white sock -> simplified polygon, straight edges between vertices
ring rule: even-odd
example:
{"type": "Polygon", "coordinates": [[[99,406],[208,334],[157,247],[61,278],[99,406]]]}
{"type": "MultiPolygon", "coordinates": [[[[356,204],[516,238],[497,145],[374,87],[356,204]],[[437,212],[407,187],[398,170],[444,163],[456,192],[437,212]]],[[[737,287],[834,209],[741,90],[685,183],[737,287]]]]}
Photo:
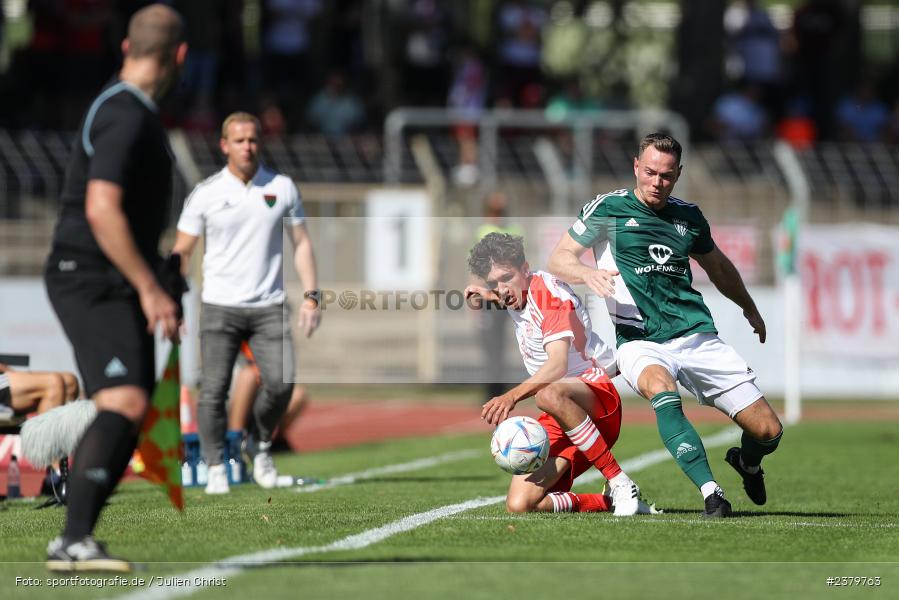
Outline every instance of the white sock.
{"type": "Polygon", "coordinates": [[[612,487],[616,487],[622,485],[629,485],[633,483],[626,473],[622,471],[617,475],[610,480],[609,481],[609,485],[612,487]]]}
{"type": "Polygon", "coordinates": [[[573,429],[569,431],[565,431],[566,435],[570,440],[581,452],[586,453],[594,444],[601,435],[592,420],[588,416],[583,422],[573,429]]]}
{"type": "Polygon", "coordinates": [[[714,480],[712,480],[704,484],[700,487],[700,491],[704,499],[708,498],[711,495],[717,491],[720,490],[723,496],[723,491],[714,480]]]}
{"type": "Polygon", "coordinates": [[[570,496],[574,495],[567,492],[555,492],[548,494],[553,504],[553,512],[557,513],[562,512],[572,512],[573,508],[573,502],[570,496]]]}
{"type": "Polygon", "coordinates": [[[759,472],[760,466],[747,466],[743,461],[742,456],[740,456],[739,462],[741,469],[750,474],[755,474],[759,472]]]}

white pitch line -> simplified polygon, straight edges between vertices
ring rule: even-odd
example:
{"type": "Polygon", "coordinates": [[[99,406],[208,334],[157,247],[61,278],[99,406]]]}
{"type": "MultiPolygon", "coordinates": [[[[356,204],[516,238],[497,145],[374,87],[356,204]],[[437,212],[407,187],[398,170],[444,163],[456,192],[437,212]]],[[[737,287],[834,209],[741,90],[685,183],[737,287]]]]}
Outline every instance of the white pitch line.
{"type": "Polygon", "coordinates": [[[297,493],[309,493],[344,485],[352,484],[358,481],[388,475],[423,469],[446,463],[469,459],[476,457],[482,453],[472,449],[446,453],[433,457],[425,458],[403,463],[373,468],[358,472],[347,474],[330,479],[326,483],[303,486],[296,489],[297,493]]]}
{"type": "MultiPolygon", "coordinates": [[[[238,573],[246,567],[269,565],[277,562],[309,555],[365,548],[395,535],[413,530],[440,519],[473,509],[500,503],[505,499],[505,495],[477,498],[405,517],[382,526],[348,536],[324,546],[278,548],[230,557],[183,574],[173,574],[165,577],[176,577],[186,582],[183,587],[161,586],[126,594],[120,598],[130,600],[157,600],[187,596],[204,587],[202,583],[203,579],[227,577],[238,573]]],[[[633,473],[672,458],[666,450],[656,450],[619,463],[624,470],[633,473]]],[[[726,444],[737,436],[739,429],[732,427],[703,439],[704,447],[711,448],[726,444]]],[[[416,461],[369,470],[361,473],[382,472],[396,472],[400,466],[408,471],[408,465],[437,460],[440,456],[416,461]]],[[[577,479],[576,483],[581,484],[601,478],[600,474],[593,475],[590,471],[577,479]]]]}
{"type": "Polygon", "coordinates": [[[276,562],[308,555],[347,550],[361,549],[384,540],[397,534],[413,530],[437,520],[473,509],[498,503],[504,500],[504,496],[477,498],[460,503],[441,507],[427,512],[415,514],[379,527],[346,537],[324,546],[318,546],[275,549],[231,557],[185,574],[168,576],[186,580],[184,587],[153,587],[123,596],[130,600],[156,600],[186,596],[204,587],[202,583],[204,579],[222,578],[237,574],[246,567],[268,565],[276,562]]]}

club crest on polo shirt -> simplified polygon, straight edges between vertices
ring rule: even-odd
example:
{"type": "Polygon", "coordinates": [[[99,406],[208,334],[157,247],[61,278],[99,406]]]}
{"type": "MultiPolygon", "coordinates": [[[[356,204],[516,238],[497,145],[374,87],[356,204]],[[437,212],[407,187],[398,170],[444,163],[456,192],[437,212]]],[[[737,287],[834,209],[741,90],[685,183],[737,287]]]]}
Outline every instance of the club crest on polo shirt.
{"type": "Polygon", "coordinates": [[[273,207],[278,197],[274,194],[264,194],[263,198],[265,202],[269,208],[273,207]]]}

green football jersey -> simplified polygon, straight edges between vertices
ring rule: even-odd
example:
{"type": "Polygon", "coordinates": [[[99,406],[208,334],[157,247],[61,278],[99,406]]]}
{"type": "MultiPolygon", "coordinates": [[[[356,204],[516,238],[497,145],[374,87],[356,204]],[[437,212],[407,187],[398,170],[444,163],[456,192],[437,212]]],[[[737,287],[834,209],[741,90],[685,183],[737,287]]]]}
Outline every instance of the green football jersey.
{"type": "Polygon", "coordinates": [[[618,345],[635,340],[662,342],[700,332],[717,333],[712,317],[699,292],[693,289],[688,255],[709,253],[715,248],[708,223],[697,206],[671,197],[663,209],[656,212],[637,199],[632,190],[622,189],[598,196],[586,204],[568,234],[584,247],[592,247],[598,268],[619,271],[614,296],[606,299],[610,317],[615,325],[618,345]]]}

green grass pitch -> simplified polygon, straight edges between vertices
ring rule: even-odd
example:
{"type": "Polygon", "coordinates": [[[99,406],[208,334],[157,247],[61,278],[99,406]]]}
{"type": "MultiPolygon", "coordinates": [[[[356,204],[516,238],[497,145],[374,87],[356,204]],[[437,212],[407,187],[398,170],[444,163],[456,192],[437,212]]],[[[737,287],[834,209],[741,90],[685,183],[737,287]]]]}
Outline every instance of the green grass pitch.
{"type": "MultiPolygon", "coordinates": [[[[227,570],[225,586],[197,588],[190,597],[343,598],[610,598],[624,593],[629,598],[899,598],[899,430],[894,422],[806,423],[788,429],[777,453],[765,460],[770,502],[758,508],[746,499],[737,476],[723,461],[726,445],[708,449],[714,473],[734,505],[737,518],[711,522],[700,519],[701,497],[670,459],[631,474],[665,515],[617,519],[608,514],[507,515],[501,502],[463,511],[353,549],[335,550],[328,545],[433,509],[503,494],[509,481],[488,456],[488,435],[399,440],[310,454],[277,456],[276,464],[283,473],[329,477],[455,452],[458,459],[431,467],[393,472],[310,493],[286,489],[267,491],[251,485],[237,486],[228,497],[207,497],[196,488],[186,492],[187,511],[179,516],[159,490],[143,482],[124,483],[103,515],[96,537],[109,543],[110,550],[144,565],[139,578],[186,576],[221,559],[267,550],[305,548],[307,553],[264,566],[227,570]],[[881,586],[827,586],[827,577],[880,577],[881,586]]],[[[4,502],[0,519],[0,598],[113,598],[138,590],[128,587],[69,586],[52,590],[42,562],[47,541],[59,532],[65,515],[62,510],[34,511],[32,502],[4,502]],[[38,579],[42,587],[16,585],[16,577],[38,579]]],[[[653,426],[627,426],[614,450],[621,461],[662,448],[653,426]]],[[[704,437],[721,430],[722,425],[702,425],[704,437]]],[[[574,490],[599,490],[600,483],[593,481],[574,490]]],[[[155,585],[140,590],[173,590],[155,585]]]]}

